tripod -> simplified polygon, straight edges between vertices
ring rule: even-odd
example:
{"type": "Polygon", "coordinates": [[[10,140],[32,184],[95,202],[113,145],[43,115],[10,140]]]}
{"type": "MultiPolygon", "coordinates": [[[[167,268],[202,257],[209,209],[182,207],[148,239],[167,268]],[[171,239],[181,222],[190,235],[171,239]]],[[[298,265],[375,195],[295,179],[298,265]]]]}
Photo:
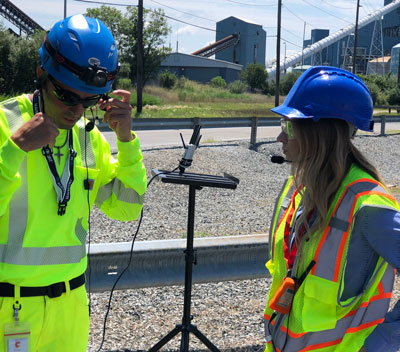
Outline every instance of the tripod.
{"type": "Polygon", "coordinates": [[[229,175],[219,176],[205,175],[189,173],[161,171],[154,169],[151,171],[160,178],[162,182],[189,185],[188,221],[187,224],[187,246],[185,252],[185,274],[184,297],[184,306],[182,323],[176,325],[174,329],[172,330],[148,351],[153,352],[157,351],[167,343],[179,333],[182,333],[181,339],[180,352],[188,352],[189,348],[189,334],[192,333],[206,346],[213,352],[220,352],[220,350],[208,340],[206,336],[199,331],[195,325],[191,324],[191,316],[190,312],[191,306],[192,284],[192,267],[195,262],[195,252],[193,248],[195,205],[196,190],[200,190],[204,187],[210,187],[236,189],[239,180],[229,175]]]}

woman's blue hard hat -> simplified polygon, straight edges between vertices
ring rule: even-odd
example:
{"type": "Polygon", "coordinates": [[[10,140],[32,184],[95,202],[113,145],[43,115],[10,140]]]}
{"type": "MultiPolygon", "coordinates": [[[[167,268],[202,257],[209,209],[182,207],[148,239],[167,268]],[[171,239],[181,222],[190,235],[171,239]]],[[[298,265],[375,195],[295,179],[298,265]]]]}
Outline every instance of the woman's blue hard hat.
{"type": "Polygon", "coordinates": [[[348,71],[336,67],[324,66],[316,66],[310,68],[300,76],[291,89],[283,104],[270,110],[289,119],[312,119],[315,121],[326,118],[333,119],[341,119],[350,122],[359,129],[372,132],[373,130],[373,103],[371,95],[365,83],[357,76],[348,71]]]}

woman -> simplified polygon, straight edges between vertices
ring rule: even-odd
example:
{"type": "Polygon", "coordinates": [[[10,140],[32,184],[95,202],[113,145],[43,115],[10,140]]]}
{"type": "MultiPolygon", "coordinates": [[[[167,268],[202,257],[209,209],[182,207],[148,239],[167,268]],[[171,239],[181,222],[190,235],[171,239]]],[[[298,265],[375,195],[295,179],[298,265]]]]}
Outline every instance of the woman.
{"type": "Polygon", "coordinates": [[[379,173],[350,141],[358,129],[373,131],[372,112],[372,100],[367,87],[357,76],[338,68],[324,66],[310,68],[296,82],[283,104],[271,110],[283,116],[282,131],[277,140],[283,144],[283,151],[287,160],[292,161],[292,176],[287,180],[277,202],[275,215],[272,220],[270,239],[270,260],[267,265],[272,277],[272,283],[265,312],[267,351],[297,352],[302,351],[375,351],[397,351],[400,346],[400,303],[392,312],[387,314],[393,287],[395,269],[400,267],[400,209],[395,199],[389,194],[379,173]]]}

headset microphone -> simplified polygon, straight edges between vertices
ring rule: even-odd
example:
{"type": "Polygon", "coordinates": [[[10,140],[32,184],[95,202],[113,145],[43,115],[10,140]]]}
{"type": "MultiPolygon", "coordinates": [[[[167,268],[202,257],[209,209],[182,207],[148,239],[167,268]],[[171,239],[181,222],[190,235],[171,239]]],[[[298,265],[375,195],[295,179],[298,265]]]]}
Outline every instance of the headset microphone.
{"type": "Polygon", "coordinates": [[[287,160],[282,156],[276,155],[272,155],[270,159],[272,163],[283,164],[285,162],[290,162],[287,160]]]}
{"type": "Polygon", "coordinates": [[[92,131],[95,125],[95,123],[94,119],[90,121],[85,125],[85,131],[88,132],[92,131]]]}

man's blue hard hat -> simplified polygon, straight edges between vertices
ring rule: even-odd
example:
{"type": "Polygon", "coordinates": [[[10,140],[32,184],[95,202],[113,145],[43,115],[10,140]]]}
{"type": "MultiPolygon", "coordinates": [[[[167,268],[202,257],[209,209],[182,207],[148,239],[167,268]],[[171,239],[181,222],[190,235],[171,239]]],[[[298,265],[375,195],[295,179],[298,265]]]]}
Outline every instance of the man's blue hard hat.
{"type": "Polygon", "coordinates": [[[42,66],[48,73],[56,79],[72,88],[88,93],[95,94],[102,94],[111,90],[113,81],[119,69],[118,58],[118,53],[115,41],[110,31],[100,20],[84,16],[79,14],[67,18],[56,23],[46,35],[43,44],[39,50],[42,66]]]}
{"type": "Polygon", "coordinates": [[[270,110],[289,119],[312,119],[316,121],[323,118],[340,119],[350,122],[359,129],[372,132],[373,130],[373,103],[371,95],[365,83],[357,76],[348,71],[339,68],[327,66],[316,66],[310,68],[300,76],[291,89],[283,104],[270,110]]]}

